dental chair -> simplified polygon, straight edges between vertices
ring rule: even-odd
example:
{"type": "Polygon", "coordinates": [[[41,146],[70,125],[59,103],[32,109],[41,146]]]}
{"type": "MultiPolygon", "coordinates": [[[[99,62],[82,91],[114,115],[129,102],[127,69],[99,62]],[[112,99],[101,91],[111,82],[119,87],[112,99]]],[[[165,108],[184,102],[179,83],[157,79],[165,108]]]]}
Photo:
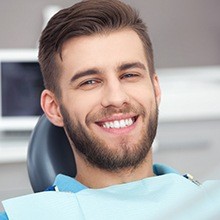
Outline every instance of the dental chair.
{"type": "Polygon", "coordinates": [[[74,156],[68,140],[63,128],[54,126],[47,118],[45,115],[42,115],[34,129],[31,136],[28,148],[27,163],[29,178],[34,192],[38,192],[43,191],[47,188],[52,185],[54,181],[57,174],[61,173],[68,176],[75,177],[76,173],[76,168],[74,156]]]}

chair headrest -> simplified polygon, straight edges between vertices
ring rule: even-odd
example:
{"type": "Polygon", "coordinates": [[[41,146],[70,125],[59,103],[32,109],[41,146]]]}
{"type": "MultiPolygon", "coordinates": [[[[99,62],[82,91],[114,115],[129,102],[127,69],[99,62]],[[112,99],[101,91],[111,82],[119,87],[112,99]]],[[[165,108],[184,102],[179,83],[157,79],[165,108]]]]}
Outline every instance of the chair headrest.
{"type": "Polygon", "coordinates": [[[76,168],[74,156],[70,145],[66,135],[63,128],[54,126],[47,118],[45,115],[42,115],[38,122],[33,131],[29,142],[27,160],[28,173],[33,190],[36,192],[44,191],[48,187],[52,185],[57,174],[61,173],[70,176],[75,177],[76,173],[76,168]]]}

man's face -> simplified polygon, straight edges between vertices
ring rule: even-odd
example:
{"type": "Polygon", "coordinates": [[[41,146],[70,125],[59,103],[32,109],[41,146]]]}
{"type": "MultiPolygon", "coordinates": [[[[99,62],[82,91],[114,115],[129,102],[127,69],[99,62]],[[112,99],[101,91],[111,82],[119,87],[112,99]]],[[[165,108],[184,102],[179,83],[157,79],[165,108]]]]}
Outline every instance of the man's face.
{"type": "Polygon", "coordinates": [[[73,145],[74,151],[81,157],[93,165],[106,170],[113,171],[125,168],[131,168],[140,165],[145,159],[150,148],[156,133],[157,121],[157,106],[160,96],[159,86],[156,76],[151,80],[148,70],[148,65],[141,40],[135,32],[130,30],[123,30],[107,34],[81,37],[69,40],[64,44],[62,52],[61,73],[60,85],[62,97],[60,101],[60,108],[63,119],[65,129],[73,145]]]}

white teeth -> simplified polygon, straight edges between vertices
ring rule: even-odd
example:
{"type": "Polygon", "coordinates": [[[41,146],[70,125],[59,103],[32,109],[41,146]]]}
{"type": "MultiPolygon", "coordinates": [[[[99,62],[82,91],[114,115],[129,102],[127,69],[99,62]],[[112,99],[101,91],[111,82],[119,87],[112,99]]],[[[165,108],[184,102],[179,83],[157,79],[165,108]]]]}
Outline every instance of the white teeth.
{"type": "Polygon", "coordinates": [[[130,119],[132,118],[128,119],[128,126],[132,125],[133,123],[132,119],[130,119]]]}
{"type": "Polygon", "coordinates": [[[121,128],[126,127],[126,123],[125,120],[120,120],[120,126],[121,128]]]}
{"type": "Polygon", "coordinates": [[[129,126],[130,126],[135,122],[131,119],[133,118],[128,118],[130,119],[120,120],[121,121],[116,120],[111,122],[107,122],[103,123],[102,127],[103,126],[105,128],[117,128],[115,129],[123,128],[129,126]]]}
{"type": "Polygon", "coordinates": [[[120,122],[118,121],[114,121],[114,128],[120,128],[120,122]]]}
{"type": "Polygon", "coordinates": [[[107,128],[110,128],[110,124],[108,123],[105,124],[107,128]]]}
{"type": "Polygon", "coordinates": [[[112,122],[110,122],[109,125],[110,128],[113,128],[114,127],[114,123],[112,122]]]}

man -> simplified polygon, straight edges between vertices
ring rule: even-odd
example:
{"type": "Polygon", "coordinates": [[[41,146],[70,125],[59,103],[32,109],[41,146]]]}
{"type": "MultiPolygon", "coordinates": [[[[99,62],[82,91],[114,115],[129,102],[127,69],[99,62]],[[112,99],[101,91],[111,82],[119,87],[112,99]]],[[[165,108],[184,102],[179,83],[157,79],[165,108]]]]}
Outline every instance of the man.
{"type": "Polygon", "coordinates": [[[208,182],[201,185],[178,174],[169,167],[158,165],[153,166],[151,146],[155,136],[157,127],[158,109],[161,95],[158,77],[155,73],[153,59],[153,51],[146,27],[133,8],[117,0],[92,0],[81,2],[59,12],[50,20],[41,37],[39,51],[39,60],[46,88],[43,92],[41,98],[41,105],[47,117],[53,124],[64,128],[72,147],[77,167],[77,174],[75,179],[61,175],[55,179],[56,191],[39,193],[9,200],[3,203],[9,219],[137,219],[217,219],[220,215],[219,203],[220,199],[220,185],[218,181],[208,182]]]}

